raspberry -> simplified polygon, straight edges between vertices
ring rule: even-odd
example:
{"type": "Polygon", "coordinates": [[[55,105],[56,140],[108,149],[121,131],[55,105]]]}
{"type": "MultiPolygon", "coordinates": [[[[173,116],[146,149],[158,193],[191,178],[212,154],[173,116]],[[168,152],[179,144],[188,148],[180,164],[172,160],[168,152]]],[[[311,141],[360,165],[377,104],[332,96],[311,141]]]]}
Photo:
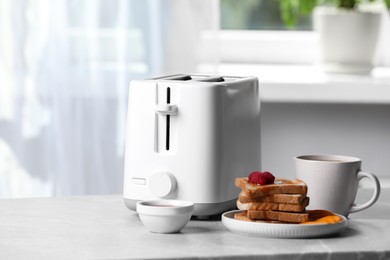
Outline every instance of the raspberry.
{"type": "Polygon", "coordinates": [[[270,172],[266,171],[262,173],[263,175],[266,179],[266,183],[269,184],[273,184],[275,179],[275,178],[270,172]]]}
{"type": "Polygon", "coordinates": [[[249,182],[261,185],[265,185],[274,183],[275,177],[269,172],[262,172],[257,171],[250,173],[248,177],[249,182]]]}

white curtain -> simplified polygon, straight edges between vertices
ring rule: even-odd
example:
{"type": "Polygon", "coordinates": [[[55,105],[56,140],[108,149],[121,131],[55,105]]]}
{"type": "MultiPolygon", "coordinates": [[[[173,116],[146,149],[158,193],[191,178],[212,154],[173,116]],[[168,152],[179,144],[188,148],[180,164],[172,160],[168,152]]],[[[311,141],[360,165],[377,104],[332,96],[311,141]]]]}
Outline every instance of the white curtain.
{"type": "Polygon", "coordinates": [[[22,197],[122,193],[122,184],[128,84],[131,79],[174,73],[197,72],[201,63],[216,64],[218,57],[215,44],[210,44],[210,37],[218,28],[218,0],[211,0],[84,0],[0,0],[0,197],[22,197]],[[208,46],[204,46],[203,38],[207,34],[208,46]]]}

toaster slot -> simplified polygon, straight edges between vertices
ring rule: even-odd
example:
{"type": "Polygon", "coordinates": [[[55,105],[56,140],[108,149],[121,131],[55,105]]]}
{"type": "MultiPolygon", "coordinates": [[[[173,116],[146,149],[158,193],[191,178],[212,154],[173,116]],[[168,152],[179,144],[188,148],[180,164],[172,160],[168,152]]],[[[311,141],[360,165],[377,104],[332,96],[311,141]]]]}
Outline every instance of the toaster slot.
{"type": "MultiPolygon", "coordinates": [[[[166,115],[166,144],[165,146],[167,151],[169,150],[170,146],[170,115],[166,115]]],[[[171,91],[170,87],[167,87],[167,91],[166,96],[167,94],[167,101],[166,99],[167,104],[170,104],[171,100],[171,91]]]]}
{"type": "Polygon", "coordinates": [[[224,78],[220,77],[210,77],[203,79],[199,80],[199,81],[204,82],[223,82],[224,80],[224,78]]]}
{"type": "Polygon", "coordinates": [[[176,150],[177,123],[178,107],[176,103],[176,92],[175,87],[172,83],[168,82],[169,83],[164,82],[156,86],[156,105],[154,109],[155,111],[155,135],[154,149],[156,153],[171,154],[175,152],[176,150]]]}
{"type": "Polygon", "coordinates": [[[164,78],[164,80],[174,80],[183,81],[187,81],[192,79],[191,76],[187,75],[174,75],[176,76],[172,76],[164,78]]]}
{"type": "Polygon", "coordinates": [[[235,81],[243,77],[223,77],[224,81],[235,81]]]}
{"type": "Polygon", "coordinates": [[[191,80],[194,81],[203,81],[207,79],[208,78],[210,77],[206,75],[191,75],[191,80]]]}

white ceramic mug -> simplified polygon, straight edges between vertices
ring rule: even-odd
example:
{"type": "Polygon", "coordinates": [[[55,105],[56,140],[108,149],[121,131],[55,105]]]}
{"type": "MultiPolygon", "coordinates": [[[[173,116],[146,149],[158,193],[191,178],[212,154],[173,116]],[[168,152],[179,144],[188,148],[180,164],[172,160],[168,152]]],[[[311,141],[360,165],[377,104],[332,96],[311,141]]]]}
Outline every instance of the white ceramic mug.
{"type": "Polygon", "coordinates": [[[378,178],[372,173],[362,171],[361,166],[362,160],[354,157],[334,155],[302,155],[294,158],[296,170],[296,178],[305,182],[308,187],[308,197],[310,197],[310,202],[307,209],[325,209],[343,215],[347,217],[349,213],[357,212],[365,209],[373,205],[379,197],[380,193],[380,184],[378,178]],[[358,205],[354,204],[357,193],[359,181],[363,178],[368,178],[374,183],[374,192],[372,196],[367,202],[358,205]]]}

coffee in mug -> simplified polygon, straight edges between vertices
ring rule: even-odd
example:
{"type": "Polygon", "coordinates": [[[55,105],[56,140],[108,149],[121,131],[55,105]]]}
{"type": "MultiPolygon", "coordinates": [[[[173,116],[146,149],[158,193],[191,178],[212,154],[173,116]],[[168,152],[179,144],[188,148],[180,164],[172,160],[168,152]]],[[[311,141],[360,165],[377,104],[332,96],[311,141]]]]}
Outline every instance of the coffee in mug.
{"type": "Polygon", "coordinates": [[[361,170],[362,160],[354,157],[334,155],[302,155],[294,158],[296,170],[296,178],[305,182],[308,187],[308,195],[310,202],[307,209],[311,210],[316,209],[322,209],[343,215],[347,217],[351,213],[357,212],[365,209],[373,205],[379,197],[380,193],[380,183],[378,179],[374,174],[367,172],[361,170]],[[371,198],[367,202],[358,205],[354,204],[358,190],[359,182],[363,178],[368,178],[374,183],[374,192],[371,198]]]}

